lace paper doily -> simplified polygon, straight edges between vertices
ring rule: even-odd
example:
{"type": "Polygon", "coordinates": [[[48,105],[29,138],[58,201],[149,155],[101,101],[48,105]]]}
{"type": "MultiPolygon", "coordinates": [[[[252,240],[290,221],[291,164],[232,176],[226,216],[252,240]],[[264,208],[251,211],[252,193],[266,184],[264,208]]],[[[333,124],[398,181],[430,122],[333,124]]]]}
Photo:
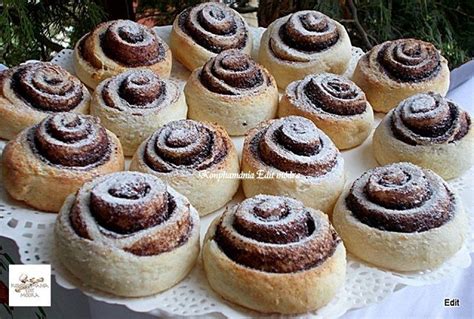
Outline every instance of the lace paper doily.
{"type": "MultiPolygon", "coordinates": [[[[138,312],[146,312],[158,316],[217,316],[240,317],[259,316],[259,314],[225,302],[210,289],[206,279],[200,262],[184,280],[171,289],[163,293],[143,298],[120,298],[95,290],[83,285],[57,262],[54,257],[52,241],[54,223],[56,215],[37,212],[9,198],[0,182],[0,223],[1,235],[14,239],[19,248],[21,263],[51,263],[53,273],[58,284],[67,289],[79,288],[87,295],[97,300],[113,304],[120,304],[138,312]]],[[[464,247],[458,253],[439,268],[416,273],[396,273],[380,270],[358,261],[352,256],[348,256],[347,276],[345,286],[328,305],[318,311],[305,315],[315,318],[336,318],[353,308],[357,308],[379,302],[397,290],[407,286],[422,286],[436,283],[470,265],[471,261],[469,253],[474,251],[472,210],[474,206],[474,199],[472,195],[474,188],[474,168],[460,178],[450,181],[451,186],[459,193],[469,216],[471,233],[464,247]]],[[[377,166],[371,151],[371,137],[358,147],[342,153],[346,163],[351,163],[346,169],[347,180],[349,184],[367,169],[377,166]]],[[[73,74],[72,50],[62,50],[52,61],[64,67],[73,74]]],[[[183,85],[190,73],[181,65],[174,60],[172,73],[172,77],[183,85]]],[[[203,238],[210,222],[224,210],[221,210],[201,219],[201,238],[203,238]]],[[[358,60],[363,53],[359,48],[353,48],[353,58],[349,68],[345,75],[350,76],[358,60]]],[[[264,29],[252,29],[254,36],[254,57],[262,33],[264,29]]],[[[157,28],[160,36],[169,43],[170,26],[157,28]]],[[[238,150],[242,148],[243,138],[232,138],[238,150]]],[[[239,192],[229,206],[243,199],[243,195],[239,192]]],[[[375,127],[379,122],[382,116],[376,116],[375,127]]],[[[0,142],[0,153],[4,146],[4,142],[0,142]]]]}

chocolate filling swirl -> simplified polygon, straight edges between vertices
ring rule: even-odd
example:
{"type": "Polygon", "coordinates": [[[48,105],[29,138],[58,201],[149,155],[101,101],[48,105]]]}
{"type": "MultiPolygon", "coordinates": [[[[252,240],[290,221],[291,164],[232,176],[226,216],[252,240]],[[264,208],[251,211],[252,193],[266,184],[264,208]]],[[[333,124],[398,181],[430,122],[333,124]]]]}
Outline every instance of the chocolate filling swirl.
{"type": "Polygon", "coordinates": [[[289,94],[295,99],[294,104],[300,107],[317,112],[324,112],[336,115],[345,116],[360,114],[364,112],[367,107],[367,103],[365,95],[362,90],[351,81],[335,74],[325,73],[315,75],[310,75],[299,81],[287,87],[287,94],[289,94]]]}
{"type": "Polygon", "coordinates": [[[95,29],[83,38],[80,44],[80,48],[84,59],[96,67],[100,67],[102,64],[100,60],[94,52],[95,48],[94,43],[95,37],[99,37],[100,45],[105,55],[120,64],[129,67],[136,67],[152,65],[164,59],[166,51],[164,44],[154,31],[140,24],[127,20],[116,20],[114,21],[106,22],[98,25],[95,29]]]}
{"type": "Polygon", "coordinates": [[[321,176],[332,170],[336,165],[340,156],[339,152],[330,139],[309,120],[302,117],[294,116],[290,116],[281,119],[269,121],[267,126],[261,128],[250,142],[251,151],[259,158],[268,165],[288,173],[296,173],[309,176],[321,176]]]}
{"type": "Polygon", "coordinates": [[[17,96],[27,103],[31,107],[42,111],[51,112],[66,112],[72,110],[83,102],[84,98],[84,87],[81,82],[61,67],[52,63],[36,62],[18,66],[7,71],[5,77],[11,76],[11,85],[17,96]]]}
{"type": "Polygon", "coordinates": [[[321,51],[337,42],[339,35],[335,25],[328,17],[321,13],[316,11],[301,11],[291,15],[285,25],[280,30],[280,34],[283,41],[289,46],[302,51],[321,51]]]}
{"type": "Polygon", "coordinates": [[[100,85],[98,89],[105,104],[109,107],[118,109],[123,111],[128,110],[139,115],[140,111],[160,108],[170,104],[179,97],[179,91],[177,87],[174,83],[161,80],[158,75],[150,70],[140,70],[131,70],[120,74],[107,80],[100,85]]]}
{"type": "Polygon", "coordinates": [[[144,160],[146,164],[154,170],[160,172],[189,171],[195,171],[204,170],[212,166],[220,163],[227,154],[230,146],[228,140],[219,132],[213,126],[191,120],[181,120],[171,122],[167,124],[153,134],[146,143],[144,154],[144,160]]]}
{"type": "Polygon", "coordinates": [[[220,219],[217,225],[214,239],[222,251],[231,259],[241,265],[262,271],[276,273],[290,273],[309,269],[320,264],[333,255],[340,241],[339,237],[327,220],[320,215],[306,209],[301,202],[285,197],[259,195],[248,199],[225,212],[220,219]]]}
{"type": "Polygon", "coordinates": [[[458,105],[433,92],[414,95],[408,98],[403,101],[392,111],[390,124],[394,135],[399,139],[410,145],[423,145],[451,143],[461,139],[466,135],[469,129],[471,121],[469,114],[461,109],[458,105]]]}
{"type": "Polygon", "coordinates": [[[230,95],[237,95],[248,94],[260,90],[265,85],[269,85],[271,82],[268,75],[264,72],[260,66],[247,55],[238,50],[227,50],[219,54],[215,57],[209,60],[203,67],[200,73],[200,81],[209,90],[216,93],[230,95]]]}
{"type": "Polygon", "coordinates": [[[377,58],[382,68],[386,71],[389,76],[398,81],[409,82],[420,82],[431,78],[437,75],[441,67],[441,57],[439,52],[433,44],[414,39],[401,39],[387,42],[378,46],[377,58]]]}
{"type": "Polygon", "coordinates": [[[102,177],[88,184],[79,190],[71,209],[70,218],[71,224],[75,232],[81,237],[91,240],[97,240],[105,243],[109,243],[135,255],[144,256],[155,255],[172,250],[186,242],[193,227],[188,205],[176,200],[168,191],[167,186],[157,178],[147,174],[131,172],[120,172],[102,177]]]}
{"type": "Polygon", "coordinates": [[[183,11],[178,17],[178,23],[182,30],[201,46],[212,52],[217,53],[230,49],[243,49],[249,39],[247,26],[240,15],[231,9],[222,4],[209,2],[196,5],[183,11]]]}
{"type": "Polygon", "coordinates": [[[338,42],[340,36],[337,26],[334,21],[325,15],[317,11],[312,11],[308,10],[294,13],[290,15],[287,21],[280,25],[276,33],[272,34],[270,41],[270,48],[276,57],[285,60],[293,60],[297,58],[288,52],[294,50],[301,51],[310,54],[320,52],[326,50],[338,42]]]}
{"type": "Polygon", "coordinates": [[[37,125],[30,129],[28,138],[33,149],[43,158],[49,162],[67,167],[84,167],[92,165],[98,165],[107,160],[111,152],[110,142],[106,130],[99,123],[98,119],[90,116],[71,113],[58,113],[45,119],[37,125]]]}
{"type": "Polygon", "coordinates": [[[410,163],[397,163],[371,169],[354,182],[346,199],[347,206],[354,216],[364,224],[382,230],[406,233],[421,232],[442,226],[453,216],[455,207],[454,196],[444,181],[431,171],[424,170],[410,163]]]}

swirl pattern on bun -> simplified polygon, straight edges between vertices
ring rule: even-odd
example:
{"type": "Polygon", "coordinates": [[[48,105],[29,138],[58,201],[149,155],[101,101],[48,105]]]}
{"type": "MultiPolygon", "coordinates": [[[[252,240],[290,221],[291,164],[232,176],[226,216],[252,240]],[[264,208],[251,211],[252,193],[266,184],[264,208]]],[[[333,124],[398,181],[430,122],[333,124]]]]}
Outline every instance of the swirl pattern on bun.
{"type": "Polygon", "coordinates": [[[272,120],[262,123],[254,129],[249,131],[245,140],[242,158],[242,170],[248,173],[268,175],[267,178],[243,179],[243,187],[245,195],[249,197],[259,194],[282,195],[290,195],[301,201],[307,206],[315,208],[330,213],[335,202],[342,189],[344,181],[344,174],[343,170],[344,162],[340,153],[329,138],[309,120],[298,116],[289,116],[276,120],[272,120]]]}
{"type": "Polygon", "coordinates": [[[112,151],[108,134],[105,128],[101,126],[97,118],[70,113],[58,113],[58,114],[47,118],[31,130],[28,137],[31,143],[31,147],[39,155],[50,163],[68,167],[87,167],[99,165],[109,159],[112,151]]]}
{"type": "Polygon", "coordinates": [[[394,109],[387,114],[374,133],[373,144],[374,155],[379,163],[384,164],[402,161],[408,161],[433,170],[446,179],[457,177],[469,169],[474,163],[474,137],[470,115],[455,103],[434,92],[415,94],[404,100],[394,109]]]}
{"type": "Polygon", "coordinates": [[[184,96],[176,83],[169,80],[164,80],[150,70],[141,69],[127,71],[104,81],[95,89],[91,106],[91,113],[101,119],[103,125],[119,136],[126,155],[132,156],[141,143],[157,129],[169,122],[186,118],[187,108],[184,96]]]}
{"type": "Polygon", "coordinates": [[[443,144],[457,141],[462,139],[469,132],[471,120],[469,114],[453,102],[444,98],[438,94],[431,92],[415,95],[401,102],[399,106],[392,111],[391,116],[391,126],[394,133],[399,139],[411,145],[443,144]]]}
{"type": "Polygon", "coordinates": [[[259,195],[248,199],[228,210],[214,221],[209,229],[204,242],[203,255],[204,266],[212,288],[227,299],[249,308],[265,312],[295,313],[317,308],[327,303],[341,284],[344,277],[345,255],[343,244],[326,216],[321,212],[305,207],[301,202],[285,197],[259,195]],[[324,287],[325,293],[317,293],[315,287],[318,283],[324,287]],[[286,288],[284,297],[278,288],[270,291],[269,287],[286,288]],[[235,276],[225,276],[230,270],[235,276]],[[304,302],[298,300],[304,294],[304,302]],[[276,298],[276,289],[280,295],[276,298]]]}
{"type": "Polygon", "coordinates": [[[338,75],[327,73],[323,73],[315,75],[310,75],[301,80],[293,82],[287,87],[285,94],[280,102],[278,113],[280,117],[291,115],[297,115],[310,119],[315,125],[326,133],[336,145],[340,149],[346,149],[359,145],[367,138],[371,131],[373,120],[373,111],[362,90],[350,80],[338,75]]]}
{"type": "Polygon", "coordinates": [[[101,126],[98,119],[90,116],[73,113],[57,113],[46,118],[38,124],[23,131],[5,147],[2,158],[4,183],[6,190],[12,197],[38,209],[53,212],[58,212],[66,197],[71,193],[77,191],[82,184],[100,175],[122,170],[124,166],[124,158],[120,143],[116,136],[101,126]]]}
{"type": "Polygon", "coordinates": [[[86,85],[93,89],[103,80],[110,77],[131,69],[146,67],[162,77],[169,77],[171,70],[171,52],[165,42],[157,35],[156,31],[145,26],[129,20],[114,20],[99,24],[94,29],[79,40],[74,50],[74,64],[77,75],[86,85]]]}
{"type": "Polygon", "coordinates": [[[278,19],[269,25],[262,38],[259,54],[259,60],[275,77],[279,88],[285,88],[291,82],[298,80],[310,74],[325,72],[340,74],[344,73],[351,58],[351,45],[349,37],[344,27],[327,16],[317,11],[306,10],[297,12],[278,19]]]}
{"type": "Polygon", "coordinates": [[[29,126],[36,124],[51,113],[64,112],[88,113],[90,101],[90,95],[86,87],[77,79],[60,66],[47,62],[31,62],[14,67],[0,72],[0,138],[11,139],[22,130],[29,126]]]}
{"type": "Polygon", "coordinates": [[[194,70],[184,89],[189,108],[189,117],[196,120],[212,122],[223,126],[230,135],[241,135],[261,122],[275,117],[278,101],[278,91],[275,81],[268,71],[254,61],[246,54],[238,50],[227,50],[210,59],[203,67],[194,70]]]}
{"type": "Polygon", "coordinates": [[[203,123],[191,120],[181,120],[168,123],[158,130],[143,142],[133,157],[130,169],[155,175],[166,181],[174,188],[186,196],[201,215],[207,214],[221,207],[231,199],[237,190],[239,183],[238,178],[214,178],[212,174],[238,173],[240,169],[236,150],[229,136],[221,127],[208,123],[203,123]]]}
{"type": "Polygon", "coordinates": [[[383,43],[378,50],[376,58],[387,74],[397,81],[414,82],[426,80],[437,75],[441,67],[441,56],[439,52],[433,44],[413,39],[401,39],[383,43]]]}
{"type": "Polygon", "coordinates": [[[241,202],[233,211],[227,211],[221,218],[217,226],[214,240],[223,252],[236,263],[255,269],[267,272],[280,273],[287,273],[305,270],[319,265],[332,256],[340,240],[327,219],[322,215],[312,215],[310,211],[305,209],[301,202],[287,198],[264,195],[259,195],[241,202]]]}
{"type": "Polygon", "coordinates": [[[399,102],[415,94],[433,91],[444,96],[449,88],[449,71],[446,60],[440,53],[433,44],[415,39],[399,39],[385,42],[374,47],[359,60],[352,79],[366,94],[375,111],[386,112],[397,106],[399,102]]]}
{"type": "Polygon", "coordinates": [[[227,95],[235,95],[250,94],[258,90],[265,85],[271,85],[272,80],[270,75],[260,66],[247,55],[237,50],[228,50],[209,60],[203,67],[200,73],[200,79],[203,85],[209,90],[216,93],[227,95]]]}
{"type": "Polygon", "coordinates": [[[333,223],[349,251],[361,259],[381,267],[401,271],[412,271],[435,267],[456,253],[462,245],[466,236],[466,217],[458,197],[442,179],[433,172],[405,162],[401,162],[371,169],[358,178],[343,194],[336,205],[333,215],[333,223]]]}
{"type": "Polygon", "coordinates": [[[363,223],[375,228],[395,232],[421,232],[440,227],[452,218],[454,212],[453,195],[442,179],[431,172],[425,172],[418,167],[407,163],[399,163],[376,168],[367,172],[354,182],[346,198],[346,204],[356,218],[363,223]]]}
{"type": "Polygon", "coordinates": [[[76,194],[69,197],[62,208],[55,227],[55,235],[60,261],[79,279],[95,288],[120,296],[145,296],[167,289],[185,277],[194,264],[199,252],[199,218],[196,211],[183,196],[152,175],[133,172],[120,172],[101,177],[85,184],[76,194]],[[160,280],[151,280],[159,276],[160,280]]]}
{"type": "Polygon", "coordinates": [[[173,24],[171,35],[171,48],[175,57],[191,71],[198,67],[200,67],[210,58],[223,51],[231,49],[236,49],[249,54],[252,46],[252,41],[248,26],[240,14],[223,4],[212,2],[206,2],[194,6],[184,10],[177,16],[173,24]]]}

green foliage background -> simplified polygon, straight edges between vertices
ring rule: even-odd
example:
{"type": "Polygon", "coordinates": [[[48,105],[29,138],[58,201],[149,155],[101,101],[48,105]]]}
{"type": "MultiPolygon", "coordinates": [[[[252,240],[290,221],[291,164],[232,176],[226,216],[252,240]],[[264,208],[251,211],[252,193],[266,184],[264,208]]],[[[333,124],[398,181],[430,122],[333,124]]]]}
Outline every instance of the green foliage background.
{"type": "Polygon", "coordinates": [[[33,0],[2,0],[0,4],[0,63],[12,66],[29,59],[50,60],[52,54],[59,51],[65,47],[72,47],[77,40],[97,24],[107,17],[97,2],[89,0],[62,1],[58,0],[39,1],[33,0]]]}
{"type": "MultiPolygon", "coordinates": [[[[387,40],[405,37],[414,37],[434,43],[448,59],[452,69],[474,57],[474,0],[302,0],[298,1],[288,0],[270,1],[260,0],[259,24],[266,25],[277,17],[302,9],[316,9],[342,22],[349,31],[353,44],[368,50],[372,46],[387,40]]],[[[72,47],[76,41],[98,23],[108,19],[103,0],[0,0],[0,64],[15,65],[29,59],[49,60],[54,53],[65,47],[72,47]]],[[[176,15],[187,6],[204,1],[194,0],[138,0],[136,8],[137,17],[159,25],[170,24],[176,15]]]]}
{"type": "MultiPolygon", "coordinates": [[[[413,37],[434,43],[437,48],[441,50],[450,63],[450,67],[455,67],[471,59],[474,55],[474,0],[397,0],[393,1],[383,0],[362,0],[353,2],[357,8],[358,19],[367,36],[371,46],[384,41],[399,38],[413,37]]],[[[349,20],[354,18],[347,8],[349,1],[319,1],[313,5],[314,9],[324,12],[343,23],[351,33],[351,38],[355,44],[367,50],[368,46],[365,42],[361,33],[356,27],[354,22],[349,20]]]]}

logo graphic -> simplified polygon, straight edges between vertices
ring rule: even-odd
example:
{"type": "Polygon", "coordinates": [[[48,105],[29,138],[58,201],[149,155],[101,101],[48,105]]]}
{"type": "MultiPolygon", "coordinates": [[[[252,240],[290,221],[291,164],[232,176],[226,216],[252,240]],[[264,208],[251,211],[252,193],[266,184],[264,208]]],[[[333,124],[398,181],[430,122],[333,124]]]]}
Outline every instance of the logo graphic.
{"type": "Polygon", "coordinates": [[[9,283],[10,287],[9,292],[9,306],[45,306],[49,307],[51,304],[51,265],[17,265],[9,264],[9,283]]]}

